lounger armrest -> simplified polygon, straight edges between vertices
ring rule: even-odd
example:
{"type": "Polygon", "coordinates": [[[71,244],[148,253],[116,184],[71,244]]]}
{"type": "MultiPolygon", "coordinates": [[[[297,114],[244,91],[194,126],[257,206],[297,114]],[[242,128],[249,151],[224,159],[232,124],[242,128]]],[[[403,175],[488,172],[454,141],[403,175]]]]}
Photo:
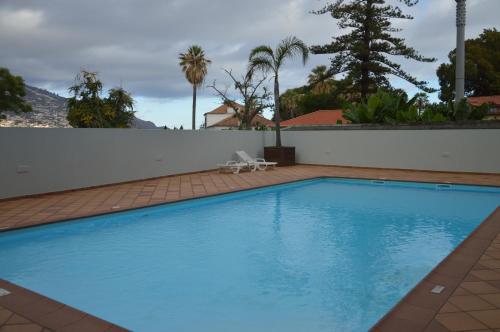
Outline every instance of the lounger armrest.
{"type": "Polygon", "coordinates": [[[256,158],[255,161],[258,162],[265,162],[267,161],[263,158],[256,158]]]}
{"type": "Polygon", "coordinates": [[[218,167],[228,167],[233,166],[238,164],[238,162],[236,161],[228,161],[222,164],[217,164],[218,167]]]}

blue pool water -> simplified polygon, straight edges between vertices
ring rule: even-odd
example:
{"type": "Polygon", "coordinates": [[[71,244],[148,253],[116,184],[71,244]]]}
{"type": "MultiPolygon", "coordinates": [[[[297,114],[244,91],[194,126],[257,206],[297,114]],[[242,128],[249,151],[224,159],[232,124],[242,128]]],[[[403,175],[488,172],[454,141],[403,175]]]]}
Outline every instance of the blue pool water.
{"type": "Polygon", "coordinates": [[[461,186],[439,189],[436,185],[395,182],[377,183],[362,180],[320,179],[208,198],[22,230],[0,233],[0,277],[136,331],[366,331],[449,253],[500,204],[500,188],[461,186]]]}

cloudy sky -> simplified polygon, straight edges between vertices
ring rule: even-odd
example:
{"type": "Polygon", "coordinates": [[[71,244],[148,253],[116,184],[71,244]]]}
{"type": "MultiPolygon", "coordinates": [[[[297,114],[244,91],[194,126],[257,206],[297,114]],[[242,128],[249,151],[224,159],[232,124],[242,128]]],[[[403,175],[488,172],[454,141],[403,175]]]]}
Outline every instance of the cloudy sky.
{"type": "MultiPolygon", "coordinates": [[[[310,45],[325,43],[339,33],[334,20],[327,15],[317,16],[308,12],[322,7],[326,2],[321,0],[86,0],[0,0],[0,66],[8,68],[17,75],[22,75],[28,84],[48,89],[64,96],[80,68],[98,72],[106,88],[121,85],[134,96],[139,117],[161,125],[190,127],[191,88],[178,67],[178,54],[192,44],[202,45],[212,62],[206,82],[217,81],[221,87],[230,85],[221,68],[233,69],[236,74],[244,70],[250,49],[261,44],[273,45],[286,36],[295,35],[310,45]]],[[[428,80],[436,87],[435,70],[447,57],[455,42],[455,0],[421,0],[419,5],[406,10],[415,16],[415,20],[395,22],[404,31],[399,34],[424,55],[440,59],[434,64],[423,64],[412,62],[403,62],[405,69],[420,79],[428,80]]],[[[468,0],[468,17],[467,38],[476,37],[484,28],[499,27],[500,0],[468,0]]],[[[281,77],[283,89],[304,85],[309,71],[318,64],[329,64],[328,57],[313,55],[306,66],[302,67],[298,61],[287,65],[281,77]]],[[[199,99],[197,124],[202,122],[202,114],[214,108],[220,101],[209,88],[203,88],[199,99]]],[[[411,94],[417,90],[395,78],[392,84],[407,89],[411,94]]]]}

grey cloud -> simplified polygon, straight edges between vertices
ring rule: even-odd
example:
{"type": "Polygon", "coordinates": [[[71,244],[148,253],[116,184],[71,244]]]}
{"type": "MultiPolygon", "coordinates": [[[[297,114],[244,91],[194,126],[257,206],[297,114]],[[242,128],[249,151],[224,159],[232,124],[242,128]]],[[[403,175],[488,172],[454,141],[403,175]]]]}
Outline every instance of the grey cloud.
{"type": "MultiPolygon", "coordinates": [[[[230,0],[104,0],[69,1],[65,0],[40,1],[36,0],[1,0],[0,9],[0,63],[26,78],[30,83],[62,90],[70,85],[76,73],[82,68],[99,71],[103,81],[110,85],[122,84],[136,96],[171,98],[187,96],[191,93],[177,64],[177,55],[193,43],[202,45],[213,62],[207,78],[207,83],[215,79],[223,85],[227,81],[220,68],[233,68],[236,72],[243,71],[251,48],[262,43],[273,45],[285,36],[296,35],[309,44],[325,43],[338,32],[334,21],[328,15],[314,16],[308,11],[322,7],[325,1],[291,0],[256,0],[252,1],[230,0]]],[[[416,19],[409,22],[401,22],[404,31],[401,35],[425,55],[438,57],[442,63],[454,45],[454,0],[423,0],[419,6],[411,9],[416,19]]],[[[500,10],[500,0],[469,0],[469,37],[475,36],[484,28],[498,26],[497,14],[500,10]]],[[[305,69],[298,63],[287,65],[283,83],[284,88],[303,84],[310,69],[315,65],[329,62],[325,56],[313,56],[305,69]]],[[[437,64],[423,65],[408,61],[404,68],[425,80],[434,80],[437,64]]],[[[210,96],[210,91],[206,88],[203,93],[210,96]]]]}

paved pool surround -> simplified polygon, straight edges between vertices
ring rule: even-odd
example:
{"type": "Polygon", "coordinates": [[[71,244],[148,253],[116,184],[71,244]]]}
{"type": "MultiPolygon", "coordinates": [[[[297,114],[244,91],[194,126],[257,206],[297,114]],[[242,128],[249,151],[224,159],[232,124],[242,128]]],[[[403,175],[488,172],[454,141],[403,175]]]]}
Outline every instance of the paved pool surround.
{"type": "MultiPolygon", "coordinates": [[[[212,171],[165,177],[142,181],[0,201],[0,231],[4,231],[85,217],[201,197],[320,177],[337,177],[466,184],[500,186],[500,174],[475,174],[322,166],[299,165],[279,168],[273,171],[235,174],[222,174],[212,171]]],[[[490,216],[455,250],[445,259],[410,292],[382,319],[373,327],[373,331],[500,331],[500,207],[490,216]],[[429,292],[437,285],[442,285],[446,288],[440,295],[429,292]]],[[[9,331],[124,331],[125,329],[0,279],[0,287],[8,290],[11,294],[0,297],[0,332],[9,331]]]]}

